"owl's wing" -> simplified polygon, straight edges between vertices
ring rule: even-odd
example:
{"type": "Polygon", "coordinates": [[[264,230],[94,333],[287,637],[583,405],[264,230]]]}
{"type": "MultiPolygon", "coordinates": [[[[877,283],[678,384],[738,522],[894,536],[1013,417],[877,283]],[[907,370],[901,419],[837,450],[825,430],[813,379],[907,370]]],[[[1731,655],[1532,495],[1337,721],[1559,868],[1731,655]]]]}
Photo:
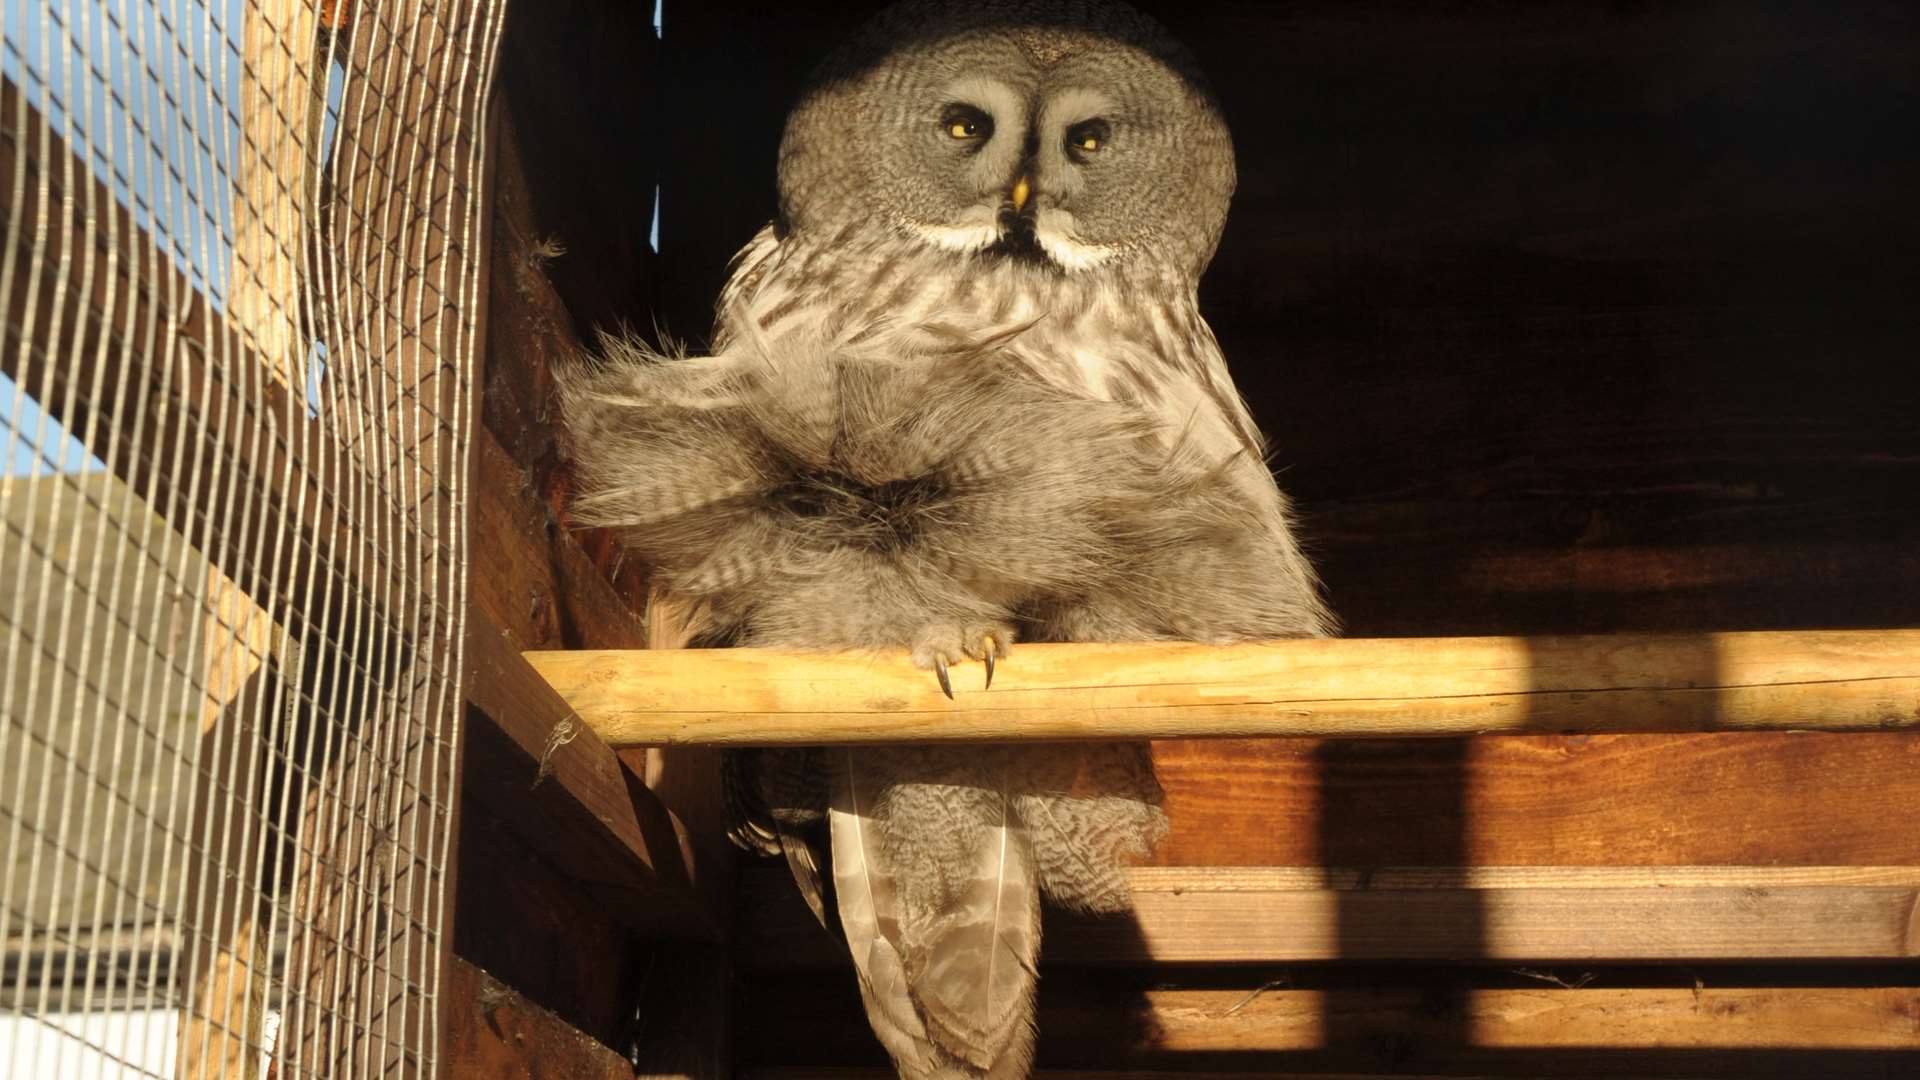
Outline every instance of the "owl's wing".
{"type": "Polygon", "coordinates": [[[1264,459],[1267,443],[1257,426],[1245,399],[1234,383],[1222,352],[1205,323],[1199,322],[1203,338],[1197,343],[1193,360],[1187,365],[1196,384],[1222,421],[1238,438],[1245,451],[1256,461],[1264,459]]]}
{"type": "Polygon", "coordinates": [[[779,257],[782,247],[778,230],[774,223],[767,223],[734,257],[729,266],[729,276],[715,307],[721,316],[716,326],[714,349],[723,353],[730,348],[738,326],[727,316],[749,310],[747,299],[756,292],[779,257]]]}

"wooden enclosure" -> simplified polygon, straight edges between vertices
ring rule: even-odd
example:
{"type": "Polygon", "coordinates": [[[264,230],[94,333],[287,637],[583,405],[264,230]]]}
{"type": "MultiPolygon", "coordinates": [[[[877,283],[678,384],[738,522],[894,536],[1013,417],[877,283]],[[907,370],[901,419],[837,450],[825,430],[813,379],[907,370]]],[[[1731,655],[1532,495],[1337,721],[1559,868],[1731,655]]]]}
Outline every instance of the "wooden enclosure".
{"type": "MultiPolygon", "coordinates": [[[[1050,1076],[1317,1075],[1776,1077],[1910,1075],[1920,1055],[1920,708],[1908,635],[1878,635],[1893,684],[1849,724],[1717,723],[1751,682],[1717,644],[1736,632],[1902,630],[1920,622],[1920,13],[1902,4],[1828,11],[1798,4],[1144,3],[1199,53],[1235,130],[1241,186],[1201,302],[1266,433],[1333,605],[1353,638],[1659,634],[1671,688],[1708,692],[1684,724],[1651,692],[1605,727],[1545,716],[1519,734],[1170,740],[1154,744],[1175,832],[1138,877],[1138,922],[1050,918],[1041,989],[1040,1066],[1050,1076]]],[[[475,433],[469,682],[452,972],[444,989],[454,1075],[752,1077],[883,1075],[847,966],[786,885],[784,868],[736,859],[719,836],[712,748],[610,749],[521,654],[671,644],[648,618],[646,575],[604,536],[568,528],[566,448],[552,397],[551,364],[620,324],[700,340],[731,255],[770,215],[780,117],[807,68],[876,4],[668,5],[658,39],[647,5],[600,0],[514,4],[502,42],[491,173],[482,423],[475,433]]]]}

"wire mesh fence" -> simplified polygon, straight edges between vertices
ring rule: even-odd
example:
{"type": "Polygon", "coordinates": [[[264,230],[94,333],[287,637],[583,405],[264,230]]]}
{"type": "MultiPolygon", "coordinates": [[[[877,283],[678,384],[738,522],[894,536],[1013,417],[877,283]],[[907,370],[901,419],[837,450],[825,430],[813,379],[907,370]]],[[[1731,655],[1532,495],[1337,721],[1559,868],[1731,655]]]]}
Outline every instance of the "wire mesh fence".
{"type": "Polygon", "coordinates": [[[352,1077],[437,1071],[437,1010],[459,719],[466,552],[462,524],[478,306],[485,112],[505,0],[0,0],[0,316],[0,943],[0,1073],[9,1076],[352,1077]]]}

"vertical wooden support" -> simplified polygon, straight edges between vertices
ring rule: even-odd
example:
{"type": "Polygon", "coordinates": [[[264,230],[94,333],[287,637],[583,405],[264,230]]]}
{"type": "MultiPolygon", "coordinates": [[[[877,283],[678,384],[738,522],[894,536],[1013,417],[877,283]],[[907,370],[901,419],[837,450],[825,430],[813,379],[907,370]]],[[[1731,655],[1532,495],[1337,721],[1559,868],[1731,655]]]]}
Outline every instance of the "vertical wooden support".
{"type": "Polygon", "coordinates": [[[271,960],[258,867],[248,857],[257,847],[264,785],[259,783],[267,758],[254,721],[262,714],[260,698],[268,673],[260,672],[240,689],[201,734],[191,835],[204,849],[190,871],[181,936],[184,993],[177,1073],[185,1080],[249,1080],[259,1074],[271,960]]]}
{"type": "MultiPolygon", "coordinates": [[[[271,948],[258,889],[265,869],[248,857],[257,846],[256,821],[269,762],[248,724],[260,711],[244,689],[260,679],[279,629],[267,612],[216,566],[208,566],[202,639],[204,691],[201,722],[201,768],[195,802],[201,816],[195,835],[211,839],[217,826],[227,842],[208,844],[188,901],[187,949],[178,1074],[185,1080],[250,1080],[260,1069],[271,948]]],[[[306,348],[295,300],[300,294],[299,260],[306,244],[311,171],[317,166],[319,117],[324,104],[324,78],[315,79],[315,0],[253,0],[245,7],[239,99],[241,125],[234,171],[233,232],[226,301],[227,324],[243,349],[229,351],[251,370],[232,371],[242,386],[268,379],[297,400],[306,348]]]]}

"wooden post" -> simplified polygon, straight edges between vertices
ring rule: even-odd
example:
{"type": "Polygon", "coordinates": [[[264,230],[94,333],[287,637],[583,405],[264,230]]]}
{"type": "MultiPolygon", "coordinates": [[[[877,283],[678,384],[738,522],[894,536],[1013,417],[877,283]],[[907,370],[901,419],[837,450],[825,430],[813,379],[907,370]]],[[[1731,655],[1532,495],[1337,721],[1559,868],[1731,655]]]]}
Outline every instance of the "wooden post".
{"type": "MultiPolygon", "coordinates": [[[[264,924],[263,868],[250,861],[256,798],[265,794],[260,773],[273,763],[258,744],[241,749],[234,742],[251,717],[242,690],[260,673],[281,630],[267,612],[216,566],[208,566],[203,634],[202,766],[195,803],[206,821],[230,823],[226,835],[239,838],[216,855],[210,844],[198,873],[222,884],[196,888],[187,912],[209,911],[207,925],[189,927],[179,1068],[183,1080],[248,1080],[259,1073],[271,946],[264,924]]],[[[241,114],[226,315],[243,348],[227,350],[233,376],[244,386],[268,379],[298,402],[307,347],[295,299],[302,294],[299,264],[306,242],[325,78],[315,79],[315,0],[251,0],[245,10],[239,102],[241,114]]]]}

